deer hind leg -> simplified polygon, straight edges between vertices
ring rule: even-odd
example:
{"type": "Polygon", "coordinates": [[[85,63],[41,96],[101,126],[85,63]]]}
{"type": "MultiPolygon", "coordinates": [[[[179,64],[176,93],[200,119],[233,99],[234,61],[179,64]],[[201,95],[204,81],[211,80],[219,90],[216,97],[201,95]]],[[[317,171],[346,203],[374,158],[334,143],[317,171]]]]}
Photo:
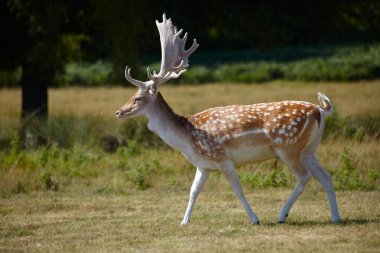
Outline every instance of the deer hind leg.
{"type": "Polygon", "coordinates": [[[197,169],[196,174],[191,188],[189,200],[185,215],[181,224],[182,225],[188,224],[190,221],[191,214],[195,203],[197,198],[199,194],[209,175],[209,170],[198,168],[197,169]]]}
{"type": "Polygon", "coordinates": [[[301,159],[301,155],[293,155],[291,156],[282,150],[277,150],[276,154],[277,154],[280,159],[288,166],[288,168],[294,172],[296,177],[296,184],[294,189],[289,198],[285,203],[281,209],[278,218],[278,223],[284,223],[288,215],[291,208],[297,199],[301,194],[304,188],[308,182],[311,177],[311,174],[303,163],[301,159]]]}
{"type": "Polygon", "coordinates": [[[239,177],[236,171],[235,167],[232,162],[228,162],[227,164],[223,165],[220,169],[223,173],[229,182],[235,193],[240,200],[245,209],[248,216],[249,216],[250,220],[253,224],[259,225],[260,224],[258,219],[256,215],[251,208],[246,199],[242,189],[239,177]]]}
{"type": "Polygon", "coordinates": [[[323,187],[327,195],[331,212],[332,220],[333,223],[339,223],[340,221],[340,217],[337,204],[336,197],[333,186],[332,179],[331,175],[324,169],[322,167],[319,162],[314,153],[307,153],[303,155],[303,160],[306,165],[308,169],[312,174],[320,183],[323,187]]]}

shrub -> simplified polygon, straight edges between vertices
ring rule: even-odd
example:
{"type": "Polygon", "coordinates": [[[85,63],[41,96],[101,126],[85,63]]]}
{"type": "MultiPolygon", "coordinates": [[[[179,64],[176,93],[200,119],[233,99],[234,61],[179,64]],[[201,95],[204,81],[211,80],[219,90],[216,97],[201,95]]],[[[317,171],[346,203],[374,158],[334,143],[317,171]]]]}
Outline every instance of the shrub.
{"type": "Polygon", "coordinates": [[[345,148],[341,154],[339,158],[340,162],[340,167],[332,172],[334,181],[334,186],[336,190],[355,190],[365,187],[360,183],[359,179],[359,175],[355,165],[354,158],[353,154],[352,154],[348,148],[345,148]]]}
{"type": "Polygon", "coordinates": [[[112,68],[111,64],[102,61],[98,61],[92,64],[88,63],[75,63],[75,62],[67,64],[65,68],[65,72],[61,79],[62,79],[63,84],[68,85],[87,85],[85,86],[92,85],[103,85],[111,82],[112,68]]]}
{"type": "Polygon", "coordinates": [[[286,187],[290,186],[291,179],[291,175],[292,174],[288,173],[288,169],[284,166],[285,167],[273,169],[266,173],[254,172],[249,172],[241,173],[240,177],[241,183],[245,186],[249,188],[256,188],[273,187],[277,188],[278,187],[286,187]]]}
{"type": "Polygon", "coordinates": [[[127,172],[127,175],[129,179],[132,183],[138,187],[138,189],[143,190],[147,189],[151,187],[151,184],[149,180],[150,168],[147,163],[143,163],[143,164],[136,167],[127,172]]]}
{"type": "Polygon", "coordinates": [[[204,53],[198,57],[194,56],[196,64],[191,67],[181,78],[175,81],[175,83],[193,83],[216,82],[241,82],[245,83],[256,82],[265,82],[277,79],[312,81],[349,81],[380,78],[380,44],[370,44],[368,45],[341,45],[317,47],[305,47],[283,48],[276,49],[271,52],[261,53],[252,50],[248,51],[232,52],[220,52],[204,53]]]}
{"type": "Polygon", "coordinates": [[[196,84],[210,82],[214,81],[212,74],[212,70],[206,67],[202,66],[196,66],[189,68],[183,76],[179,79],[177,79],[177,83],[181,80],[180,82],[190,84],[196,84]]]}

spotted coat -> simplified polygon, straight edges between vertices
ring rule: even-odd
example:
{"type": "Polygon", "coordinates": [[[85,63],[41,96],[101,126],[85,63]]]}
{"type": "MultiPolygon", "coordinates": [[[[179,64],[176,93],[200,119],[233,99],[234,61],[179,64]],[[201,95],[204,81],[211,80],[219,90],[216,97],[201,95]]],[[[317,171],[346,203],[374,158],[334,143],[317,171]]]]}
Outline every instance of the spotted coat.
{"type": "Polygon", "coordinates": [[[206,158],[216,160],[222,160],[225,156],[225,143],[233,140],[238,136],[248,132],[262,131],[271,145],[275,147],[293,145],[301,138],[308,124],[312,121],[320,124],[320,107],[309,102],[293,101],[281,101],[283,102],[263,103],[248,105],[232,105],[224,107],[215,107],[193,115],[187,116],[188,124],[188,130],[190,131],[194,150],[199,154],[206,158]]]}

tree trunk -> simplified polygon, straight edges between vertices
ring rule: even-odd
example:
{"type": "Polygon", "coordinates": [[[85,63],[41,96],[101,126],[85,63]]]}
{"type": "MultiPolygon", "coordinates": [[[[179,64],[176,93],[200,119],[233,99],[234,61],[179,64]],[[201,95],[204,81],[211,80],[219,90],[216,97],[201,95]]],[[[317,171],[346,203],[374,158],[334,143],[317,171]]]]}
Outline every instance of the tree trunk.
{"type": "Polygon", "coordinates": [[[43,74],[43,71],[39,71],[37,64],[28,63],[23,65],[23,74],[21,83],[22,89],[22,105],[21,122],[19,132],[19,140],[21,146],[27,149],[32,149],[46,144],[46,137],[43,130],[46,125],[46,122],[48,114],[48,79],[49,73],[43,74]]]}
{"type": "Polygon", "coordinates": [[[47,81],[42,77],[38,75],[38,71],[34,71],[34,67],[25,63],[23,67],[22,86],[22,112],[21,116],[23,121],[28,121],[29,118],[46,118],[48,114],[48,88],[47,81]]]}

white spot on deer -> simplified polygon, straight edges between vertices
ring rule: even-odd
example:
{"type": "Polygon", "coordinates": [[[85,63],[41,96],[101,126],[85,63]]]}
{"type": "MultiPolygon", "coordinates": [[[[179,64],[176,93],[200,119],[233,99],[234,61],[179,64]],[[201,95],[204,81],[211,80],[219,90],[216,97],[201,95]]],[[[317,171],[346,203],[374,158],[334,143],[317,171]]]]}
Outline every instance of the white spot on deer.
{"type": "Polygon", "coordinates": [[[301,122],[301,117],[297,117],[296,121],[299,122],[301,122]]]}
{"type": "Polygon", "coordinates": [[[282,138],[278,137],[274,140],[275,144],[281,144],[283,142],[282,138]]]}
{"type": "Polygon", "coordinates": [[[285,132],[285,129],[280,129],[279,132],[279,134],[285,134],[286,130],[285,132]]]}

